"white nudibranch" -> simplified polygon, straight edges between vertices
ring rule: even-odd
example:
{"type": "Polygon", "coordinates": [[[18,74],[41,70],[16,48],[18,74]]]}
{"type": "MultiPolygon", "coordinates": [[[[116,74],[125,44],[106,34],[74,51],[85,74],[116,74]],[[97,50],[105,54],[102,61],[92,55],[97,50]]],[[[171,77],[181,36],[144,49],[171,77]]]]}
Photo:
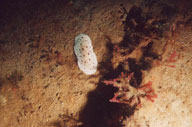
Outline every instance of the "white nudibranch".
{"type": "Polygon", "coordinates": [[[93,50],[92,44],[91,40],[88,35],[84,34],[78,34],[80,35],[76,36],[75,40],[74,51],[77,58],[77,61],[79,69],[85,73],[85,74],[89,75],[94,74],[97,70],[97,66],[98,64],[96,56],[93,50]]]}

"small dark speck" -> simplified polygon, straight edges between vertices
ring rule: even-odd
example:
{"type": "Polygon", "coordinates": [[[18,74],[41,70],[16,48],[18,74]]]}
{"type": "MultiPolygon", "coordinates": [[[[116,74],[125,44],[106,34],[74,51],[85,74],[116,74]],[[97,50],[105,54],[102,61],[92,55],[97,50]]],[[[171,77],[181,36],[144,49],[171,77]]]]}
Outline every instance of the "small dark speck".
{"type": "Polygon", "coordinates": [[[38,109],[41,109],[41,106],[39,106],[38,109]]]}
{"type": "Polygon", "coordinates": [[[41,54],[40,59],[42,59],[46,57],[48,56],[46,55],[42,55],[41,54]]]}
{"type": "Polygon", "coordinates": [[[36,111],[30,111],[30,113],[34,113],[36,111]]]}
{"type": "Polygon", "coordinates": [[[48,85],[44,86],[45,89],[49,87],[49,83],[48,85]]]}

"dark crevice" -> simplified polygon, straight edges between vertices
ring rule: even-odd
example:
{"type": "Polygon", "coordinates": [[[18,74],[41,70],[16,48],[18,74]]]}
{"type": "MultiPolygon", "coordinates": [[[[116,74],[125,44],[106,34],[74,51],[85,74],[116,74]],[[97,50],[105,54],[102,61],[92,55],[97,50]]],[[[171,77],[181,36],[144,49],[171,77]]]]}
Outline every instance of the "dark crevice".
{"type": "Polygon", "coordinates": [[[106,86],[103,82],[104,80],[108,80],[117,78],[124,70],[122,66],[120,65],[115,69],[113,69],[111,62],[113,49],[114,45],[111,42],[110,38],[108,38],[108,42],[106,46],[108,49],[108,53],[106,54],[110,54],[106,60],[100,63],[101,66],[99,66],[100,74],[102,75],[98,83],[97,84],[97,89],[93,91],[88,94],[88,101],[86,105],[80,114],[80,120],[84,123],[81,127],[121,127],[122,125],[121,121],[119,121],[121,117],[126,118],[124,117],[129,116],[133,114],[135,109],[134,108],[136,107],[131,107],[127,105],[124,104],[112,103],[108,101],[114,96],[114,93],[119,89],[112,86],[106,86]]]}
{"type": "MultiPolygon", "coordinates": [[[[135,106],[130,106],[126,104],[114,103],[109,102],[109,100],[114,97],[114,93],[118,91],[118,88],[108,85],[108,86],[103,83],[104,80],[111,80],[116,78],[124,72],[129,74],[133,72],[134,74],[130,81],[130,85],[137,88],[141,85],[143,76],[142,70],[150,70],[152,67],[151,63],[153,59],[158,59],[158,54],[154,53],[152,47],[154,42],[149,42],[147,46],[140,48],[143,54],[141,58],[137,61],[136,59],[132,58],[127,59],[127,61],[120,63],[118,67],[114,70],[111,61],[113,58],[114,46],[111,41],[110,37],[106,36],[108,42],[106,46],[108,50],[107,55],[109,56],[100,63],[98,69],[100,72],[101,78],[97,84],[97,88],[93,91],[89,93],[87,97],[88,99],[87,103],[80,113],[80,120],[83,124],[82,127],[123,127],[122,120],[133,115],[136,108],[135,106]],[[128,62],[129,70],[127,70],[123,67],[124,62],[128,62]]],[[[142,13],[143,13],[141,8],[133,6],[128,13],[126,10],[123,11],[127,13],[127,17],[124,23],[124,28],[125,34],[122,40],[118,46],[120,48],[128,49],[120,55],[125,55],[131,53],[140,44],[143,39],[141,35],[149,37],[153,34],[157,35],[159,37],[163,31],[161,29],[153,27],[152,24],[148,25],[147,22],[148,18],[144,17],[142,13]]],[[[153,24],[160,24],[165,23],[159,19],[160,22],[153,22],[153,24]]]]}

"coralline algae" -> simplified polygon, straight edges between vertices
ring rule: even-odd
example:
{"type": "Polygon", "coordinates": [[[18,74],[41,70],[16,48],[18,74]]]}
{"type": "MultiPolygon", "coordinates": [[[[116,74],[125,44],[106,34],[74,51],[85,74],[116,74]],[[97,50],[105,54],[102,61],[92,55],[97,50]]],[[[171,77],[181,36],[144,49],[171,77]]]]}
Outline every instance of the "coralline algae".
{"type": "Polygon", "coordinates": [[[90,75],[95,73],[96,72],[98,63],[97,60],[95,53],[94,53],[91,40],[89,36],[85,34],[78,34],[80,35],[76,36],[75,40],[74,51],[77,58],[77,61],[79,69],[85,73],[85,74],[90,75]]]}

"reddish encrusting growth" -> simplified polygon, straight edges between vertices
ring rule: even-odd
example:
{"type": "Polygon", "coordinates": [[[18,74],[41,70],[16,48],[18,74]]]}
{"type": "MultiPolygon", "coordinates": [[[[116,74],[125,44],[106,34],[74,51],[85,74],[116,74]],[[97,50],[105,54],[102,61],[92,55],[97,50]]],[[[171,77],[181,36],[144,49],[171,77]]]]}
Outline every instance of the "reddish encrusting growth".
{"type": "Polygon", "coordinates": [[[155,90],[152,87],[152,81],[150,81],[147,83],[138,88],[136,88],[130,85],[129,82],[132,78],[134,74],[135,73],[126,74],[128,73],[121,72],[120,76],[117,78],[110,80],[106,80],[102,82],[106,84],[107,85],[111,85],[120,89],[115,93],[114,94],[113,98],[109,100],[110,102],[119,103],[128,104],[132,106],[137,105],[139,106],[137,107],[141,107],[141,99],[139,98],[145,98],[150,101],[153,102],[154,102],[154,99],[157,98],[157,94],[155,94],[155,90]]]}
{"type": "Polygon", "coordinates": [[[120,79],[116,78],[117,79],[109,80],[104,80],[103,83],[105,83],[107,85],[113,85],[114,86],[117,81],[120,81],[120,79]]]}
{"type": "Polygon", "coordinates": [[[115,86],[115,84],[116,82],[121,80],[121,78],[125,78],[127,80],[125,81],[130,81],[132,77],[134,74],[135,73],[132,73],[128,75],[123,72],[121,72],[121,75],[117,78],[110,80],[105,80],[102,82],[106,84],[104,85],[111,85],[115,86]]]}
{"type": "Polygon", "coordinates": [[[157,98],[157,94],[155,94],[155,92],[153,88],[152,87],[152,81],[149,81],[149,82],[145,84],[139,88],[137,88],[145,92],[146,93],[145,97],[148,98],[146,99],[152,102],[154,102],[154,98],[157,98]]]}
{"type": "Polygon", "coordinates": [[[57,51],[56,54],[56,61],[59,65],[63,65],[64,63],[63,56],[62,58],[62,53],[57,51]]]}
{"type": "Polygon", "coordinates": [[[127,80],[130,81],[134,74],[133,71],[129,76],[128,74],[127,80]]]}
{"type": "Polygon", "coordinates": [[[139,89],[146,90],[144,89],[149,88],[150,89],[152,85],[152,81],[149,81],[149,82],[140,87],[139,89]]]}
{"type": "MultiPolygon", "coordinates": [[[[173,53],[172,52],[168,60],[167,59],[167,63],[173,63],[177,61],[176,58],[178,56],[176,52],[175,50],[173,53]]],[[[166,64],[164,65],[172,68],[175,68],[177,66],[173,65],[166,64]]]]}
{"type": "Polygon", "coordinates": [[[174,65],[170,65],[166,64],[166,66],[173,68],[177,67],[174,65]]]}
{"type": "Polygon", "coordinates": [[[117,45],[114,46],[114,51],[119,51],[120,49],[121,48],[117,45]]]}
{"type": "Polygon", "coordinates": [[[108,101],[112,102],[121,103],[120,100],[117,99],[119,95],[118,93],[115,93],[113,98],[108,101]]]}
{"type": "Polygon", "coordinates": [[[177,61],[176,58],[177,54],[175,50],[171,55],[168,60],[169,64],[171,62],[176,62],[177,61]]]}

